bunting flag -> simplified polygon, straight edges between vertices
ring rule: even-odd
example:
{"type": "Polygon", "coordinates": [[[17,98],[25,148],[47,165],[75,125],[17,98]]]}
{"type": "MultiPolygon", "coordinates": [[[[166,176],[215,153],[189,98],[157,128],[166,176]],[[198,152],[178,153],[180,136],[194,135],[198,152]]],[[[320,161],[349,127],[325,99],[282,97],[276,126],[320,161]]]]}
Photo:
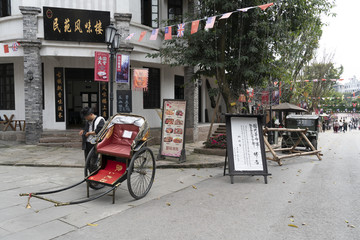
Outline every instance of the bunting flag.
{"type": "Polygon", "coordinates": [[[19,46],[21,45],[17,42],[16,42],[12,44],[12,49],[13,51],[17,51],[19,46]]]}
{"type": "Polygon", "coordinates": [[[224,14],[223,14],[221,18],[220,17],[220,21],[222,19],[226,19],[230,17],[233,12],[229,12],[224,14]]]}
{"type": "Polygon", "coordinates": [[[9,48],[8,44],[5,44],[4,47],[4,53],[9,53],[9,48]]]}
{"type": "Polygon", "coordinates": [[[133,84],[135,90],[145,90],[146,92],[148,85],[148,80],[149,70],[147,69],[134,69],[134,73],[133,84]]]}
{"type": "Polygon", "coordinates": [[[209,29],[213,28],[216,18],[215,16],[213,17],[211,17],[207,18],[206,25],[205,24],[205,29],[209,29]]]}
{"type": "Polygon", "coordinates": [[[141,33],[138,41],[141,42],[145,36],[147,32],[148,31],[142,31],[141,33]]]}
{"type": "Polygon", "coordinates": [[[168,27],[166,27],[165,30],[165,36],[164,40],[171,40],[172,38],[172,27],[170,26],[168,27]]]}
{"type": "MultiPolygon", "coordinates": [[[[226,19],[228,18],[233,14],[231,13],[246,12],[251,9],[258,8],[258,7],[263,10],[265,11],[269,7],[274,5],[274,3],[269,3],[262,5],[254,6],[238,9],[234,11],[221,14],[211,17],[195,20],[191,22],[185,22],[177,25],[178,28],[177,33],[177,37],[183,37],[184,35],[185,28],[185,24],[190,23],[191,23],[192,27],[191,28],[191,34],[193,34],[197,32],[199,28],[199,22],[205,20],[206,20],[206,23],[205,30],[213,28],[214,26],[215,21],[217,17],[221,17],[218,19],[226,19]]],[[[176,25],[172,26],[168,26],[157,29],[152,30],[151,35],[149,40],[156,40],[159,32],[159,29],[165,29],[169,27],[175,27],[176,25]]],[[[140,42],[141,42],[145,36],[147,32],[148,31],[142,31],[138,40],[140,42]]],[[[134,37],[135,33],[131,33],[126,39],[126,40],[130,40],[134,37]]],[[[164,40],[168,40],[173,38],[168,38],[164,40]]]]}
{"type": "Polygon", "coordinates": [[[260,5],[259,8],[264,11],[269,7],[273,5],[275,3],[270,3],[268,4],[260,5]]]}
{"type": "Polygon", "coordinates": [[[149,40],[155,41],[156,40],[158,35],[159,29],[153,29],[149,40]]]}
{"type": "MultiPolygon", "coordinates": [[[[299,80],[295,80],[295,82],[318,82],[321,80],[317,79],[309,80],[310,79],[303,80],[297,79],[299,80]]],[[[329,81],[335,82],[338,81],[342,81],[345,79],[321,79],[322,82],[329,81]]]]}
{"type": "Polygon", "coordinates": [[[185,23],[181,23],[183,24],[178,24],[177,37],[183,37],[184,35],[185,27],[185,23]]]}
{"type": "Polygon", "coordinates": [[[255,8],[253,7],[246,7],[248,8],[237,9],[237,11],[246,12],[249,10],[255,8]]]}
{"type": "Polygon", "coordinates": [[[131,40],[135,35],[135,33],[131,33],[125,40],[131,40]]]}
{"type": "Polygon", "coordinates": [[[198,30],[200,20],[197,20],[192,22],[191,30],[191,34],[193,34],[197,32],[198,30]]]}

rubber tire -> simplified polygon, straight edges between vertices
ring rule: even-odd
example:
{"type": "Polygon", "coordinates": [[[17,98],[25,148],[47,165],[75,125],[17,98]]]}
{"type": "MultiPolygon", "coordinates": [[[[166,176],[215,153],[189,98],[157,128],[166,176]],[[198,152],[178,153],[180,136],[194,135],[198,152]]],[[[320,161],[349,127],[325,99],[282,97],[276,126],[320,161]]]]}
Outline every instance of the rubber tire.
{"type": "MultiPolygon", "coordinates": [[[[86,161],[84,171],[84,175],[85,179],[89,174],[97,169],[97,165],[95,166],[91,166],[91,165],[98,164],[99,160],[99,157],[97,157],[96,162],[92,161],[97,154],[96,155],[95,147],[93,147],[90,151],[86,159],[86,161]]],[[[105,185],[103,184],[91,182],[89,180],[89,187],[95,190],[98,190],[104,187],[105,185]]]]}
{"type": "Polygon", "coordinates": [[[127,184],[130,195],[135,199],[138,200],[146,196],[147,194],[150,190],[154,181],[156,168],[156,164],[154,156],[152,150],[147,147],[144,147],[134,154],[128,167],[127,172],[127,184]],[[133,190],[131,184],[131,176],[133,172],[134,168],[134,164],[137,158],[146,151],[149,151],[152,159],[152,174],[150,182],[147,188],[141,195],[137,195],[133,190]]]}
{"type": "MultiPolygon", "coordinates": [[[[317,150],[317,140],[316,139],[312,139],[311,142],[315,149],[317,150]]],[[[311,147],[310,150],[312,150],[311,147]]]]}

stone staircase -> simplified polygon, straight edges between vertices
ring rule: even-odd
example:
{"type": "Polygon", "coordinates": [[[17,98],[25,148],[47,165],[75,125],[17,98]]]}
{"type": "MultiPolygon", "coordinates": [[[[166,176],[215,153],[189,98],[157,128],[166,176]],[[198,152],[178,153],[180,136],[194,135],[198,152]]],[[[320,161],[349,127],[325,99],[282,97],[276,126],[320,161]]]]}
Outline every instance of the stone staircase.
{"type": "Polygon", "coordinates": [[[214,137],[220,134],[222,134],[226,135],[226,125],[224,124],[220,124],[222,125],[219,125],[217,129],[216,129],[212,135],[212,137],[214,137]]]}
{"type": "Polygon", "coordinates": [[[82,142],[82,138],[78,134],[80,130],[44,130],[38,144],[39,146],[54,147],[61,147],[76,148],[80,148],[81,150],[82,142]]]}

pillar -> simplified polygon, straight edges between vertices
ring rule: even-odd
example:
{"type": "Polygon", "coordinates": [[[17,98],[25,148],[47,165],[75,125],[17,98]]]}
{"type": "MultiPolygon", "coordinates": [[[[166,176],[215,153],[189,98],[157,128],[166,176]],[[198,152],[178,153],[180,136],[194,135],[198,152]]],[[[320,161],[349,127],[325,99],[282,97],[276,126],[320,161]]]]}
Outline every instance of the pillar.
{"type": "Polygon", "coordinates": [[[25,106],[25,119],[26,123],[25,134],[25,140],[26,144],[38,144],[43,129],[42,90],[41,58],[40,53],[41,41],[37,39],[38,25],[37,15],[41,13],[41,8],[20,6],[19,8],[23,16],[23,39],[18,41],[23,49],[24,55],[24,84],[25,106]],[[32,71],[32,79],[27,75],[32,71]]]}
{"type": "Polygon", "coordinates": [[[188,67],[184,67],[184,81],[185,87],[184,91],[185,99],[187,102],[186,129],[187,127],[186,133],[186,137],[187,141],[192,141],[194,142],[198,140],[198,115],[199,111],[198,106],[199,99],[198,98],[198,85],[193,79],[194,71],[194,67],[192,67],[186,66],[188,67]]]}

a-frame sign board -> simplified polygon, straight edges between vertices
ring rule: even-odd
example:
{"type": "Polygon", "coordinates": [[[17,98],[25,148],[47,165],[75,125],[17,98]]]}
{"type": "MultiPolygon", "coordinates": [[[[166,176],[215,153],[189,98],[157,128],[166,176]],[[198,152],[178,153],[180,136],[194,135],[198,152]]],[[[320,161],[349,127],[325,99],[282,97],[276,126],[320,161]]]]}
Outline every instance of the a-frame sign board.
{"type": "Polygon", "coordinates": [[[227,161],[228,163],[228,174],[231,180],[231,185],[234,182],[233,177],[237,175],[249,175],[251,176],[260,175],[264,176],[265,185],[267,182],[267,176],[272,175],[268,173],[265,149],[263,136],[262,121],[262,115],[245,115],[225,114],[226,118],[227,153],[226,154],[224,168],[224,174],[225,176],[227,161]]]}

